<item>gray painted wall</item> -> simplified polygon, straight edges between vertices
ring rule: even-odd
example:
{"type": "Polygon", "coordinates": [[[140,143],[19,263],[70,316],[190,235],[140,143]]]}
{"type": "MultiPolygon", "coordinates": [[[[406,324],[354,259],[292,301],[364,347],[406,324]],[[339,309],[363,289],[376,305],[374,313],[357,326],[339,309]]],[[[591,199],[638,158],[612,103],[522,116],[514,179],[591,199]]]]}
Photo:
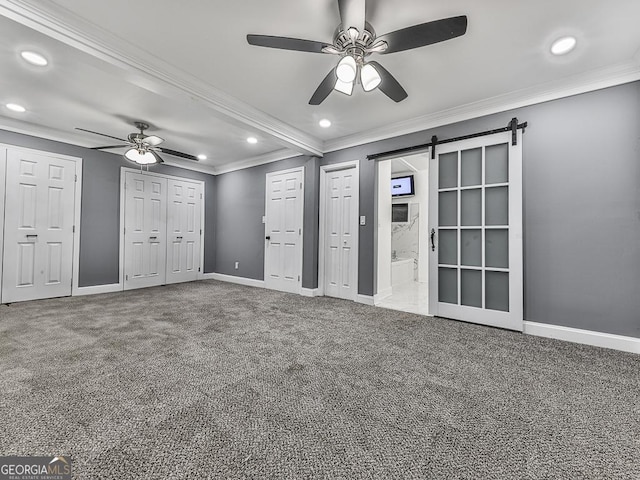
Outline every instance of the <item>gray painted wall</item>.
{"type": "Polygon", "coordinates": [[[319,159],[315,157],[300,156],[290,159],[228,173],[216,177],[216,225],[217,235],[215,259],[217,273],[237,276],[260,280],[264,280],[264,264],[265,232],[262,217],[265,213],[266,177],[267,173],[303,166],[305,167],[303,245],[303,263],[302,286],[306,288],[315,288],[317,284],[318,201],[319,173],[319,159]],[[239,269],[235,269],[235,261],[239,262],[239,269]]]}
{"type": "MultiPolygon", "coordinates": [[[[640,82],[629,84],[545,103],[327,154],[320,165],[358,159],[361,165],[360,198],[360,214],[374,218],[375,163],[366,160],[366,155],[429,142],[433,134],[444,139],[505,126],[513,116],[530,123],[523,140],[524,182],[524,226],[525,320],[617,334],[640,337],[640,82]]],[[[373,221],[360,229],[359,293],[366,295],[374,294],[374,236],[373,221]]]]}
{"type": "MultiPolygon", "coordinates": [[[[99,151],[16,133],[0,130],[0,143],[73,156],[83,158],[83,168],[81,210],[79,287],[119,283],[119,228],[120,172],[121,166],[132,167],[131,163],[125,160],[119,155],[99,151]]],[[[214,176],[175,167],[161,165],[152,167],[154,171],[205,182],[205,226],[204,239],[205,245],[204,272],[213,272],[215,268],[214,248],[215,244],[215,180],[214,176]]]]}
{"type": "MultiPolygon", "coordinates": [[[[360,159],[360,215],[367,216],[367,225],[360,227],[359,294],[374,294],[374,265],[375,163],[367,160],[365,155],[428,142],[433,134],[444,139],[506,125],[513,116],[530,123],[524,137],[524,220],[525,320],[631,336],[640,338],[640,81],[629,84],[558,100],[326,154],[324,158],[299,157],[226,174],[215,177],[172,167],[160,166],[157,170],[169,174],[206,181],[205,271],[263,279],[265,182],[265,173],[305,165],[305,209],[303,251],[303,287],[317,288],[319,172],[320,165],[360,159]],[[240,261],[240,269],[234,270],[234,261],[240,261]]],[[[119,156],[0,130],[0,142],[76,156],[84,158],[80,286],[115,283],[118,279],[119,173],[120,165],[129,165],[119,156]]]]}

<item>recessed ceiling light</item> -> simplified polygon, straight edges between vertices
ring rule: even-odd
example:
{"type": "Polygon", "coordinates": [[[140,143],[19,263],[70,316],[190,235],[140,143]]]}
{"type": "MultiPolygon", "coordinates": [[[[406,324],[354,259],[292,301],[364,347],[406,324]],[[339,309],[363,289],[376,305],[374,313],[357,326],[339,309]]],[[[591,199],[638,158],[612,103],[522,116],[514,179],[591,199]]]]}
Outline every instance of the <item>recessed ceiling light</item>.
{"type": "Polygon", "coordinates": [[[252,144],[256,144],[258,142],[257,138],[253,137],[248,137],[247,140],[248,143],[252,144]]]}
{"type": "Polygon", "coordinates": [[[551,47],[551,53],[554,55],[563,55],[568,53],[574,49],[577,43],[576,37],[571,36],[567,36],[558,39],[554,41],[551,47]]]}
{"type": "Polygon", "coordinates": [[[208,157],[204,154],[200,154],[198,155],[197,156],[198,160],[206,160],[207,158],[208,157]]]}
{"type": "Polygon", "coordinates": [[[319,122],[320,127],[325,128],[327,128],[331,126],[331,121],[327,119],[321,119],[319,122]]]}
{"type": "Polygon", "coordinates": [[[15,112],[22,113],[26,112],[26,109],[22,106],[17,104],[11,103],[6,104],[6,106],[9,110],[11,110],[15,112]]]}
{"type": "Polygon", "coordinates": [[[29,51],[21,51],[21,55],[24,60],[33,65],[40,66],[45,66],[48,64],[48,60],[43,56],[37,52],[29,51]]]}

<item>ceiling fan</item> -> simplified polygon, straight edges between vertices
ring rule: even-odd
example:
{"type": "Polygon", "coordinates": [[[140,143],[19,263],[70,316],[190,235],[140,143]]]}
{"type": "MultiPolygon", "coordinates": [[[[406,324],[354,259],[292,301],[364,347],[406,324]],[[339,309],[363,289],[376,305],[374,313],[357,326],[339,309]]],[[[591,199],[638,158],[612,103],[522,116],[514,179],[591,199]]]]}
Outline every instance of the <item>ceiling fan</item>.
{"type": "Polygon", "coordinates": [[[404,100],[408,94],[396,79],[381,65],[375,61],[368,61],[367,57],[374,53],[387,54],[403,51],[441,42],[464,35],[467,28],[467,17],[463,15],[424,23],[401,29],[378,37],[373,28],[365,19],[365,0],[338,0],[341,23],[336,30],[332,43],[285,37],[249,34],[246,39],[250,45],[290,50],[338,55],[342,58],[320,84],[310,99],[309,104],[320,105],[334,89],[351,96],[355,82],[359,81],[366,92],[379,88],[383,93],[396,102],[404,100]]]}
{"type": "Polygon", "coordinates": [[[115,145],[96,147],[92,147],[92,149],[101,150],[129,147],[124,156],[126,159],[141,165],[148,165],[164,162],[157,152],[163,153],[194,161],[200,160],[196,156],[158,146],[165,140],[155,135],[147,135],[143,132],[148,129],[149,125],[143,122],[135,122],[134,125],[140,132],[130,133],[126,139],[121,138],[85,129],[76,127],[76,129],[82,131],[118,140],[126,143],[119,145],[115,145]]]}

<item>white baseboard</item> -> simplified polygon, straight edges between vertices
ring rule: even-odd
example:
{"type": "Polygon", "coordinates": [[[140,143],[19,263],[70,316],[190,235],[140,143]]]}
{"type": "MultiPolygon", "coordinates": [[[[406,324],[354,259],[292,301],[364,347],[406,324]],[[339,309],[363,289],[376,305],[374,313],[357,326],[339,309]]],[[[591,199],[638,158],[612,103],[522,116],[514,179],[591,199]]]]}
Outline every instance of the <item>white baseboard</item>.
{"type": "Polygon", "coordinates": [[[72,292],[72,296],[78,296],[98,294],[107,293],[119,292],[123,291],[123,285],[119,283],[115,284],[111,284],[91,286],[79,287],[72,292]]]}
{"type": "Polygon", "coordinates": [[[568,327],[545,324],[536,322],[524,321],[524,328],[523,332],[527,334],[595,346],[640,354],[640,338],[631,337],[585,330],[568,327]]]}
{"type": "Polygon", "coordinates": [[[300,293],[303,296],[309,297],[313,297],[320,296],[320,289],[318,288],[312,289],[306,288],[302,287],[300,293]]]}
{"type": "Polygon", "coordinates": [[[217,273],[206,273],[202,275],[202,279],[212,279],[232,283],[248,286],[262,288],[266,288],[263,280],[260,280],[243,277],[236,276],[217,273]]]}
{"type": "Polygon", "coordinates": [[[355,301],[358,303],[360,303],[373,306],[374,304],[374,298],[373,296],[365,295],[358,294],[355,301]]]}
{"type": "Polygon", "coordinates": [[[378,304],[381,301],[387,297],[392,295],[393,289],[393,287],[389,287],[389,288],[382,290],[378,293],[374,295],[373,300],[374,298],[374,304],[378,304]]]}

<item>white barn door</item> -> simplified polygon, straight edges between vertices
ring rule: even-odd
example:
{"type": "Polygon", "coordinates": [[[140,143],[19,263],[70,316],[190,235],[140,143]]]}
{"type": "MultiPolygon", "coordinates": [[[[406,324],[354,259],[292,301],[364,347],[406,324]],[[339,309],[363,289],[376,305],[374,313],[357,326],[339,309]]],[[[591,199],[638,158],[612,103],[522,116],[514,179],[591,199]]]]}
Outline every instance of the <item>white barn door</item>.
{"type": "Polygon", "coordinates": [[[2,299],[3,303],[71,295],[73,263],[76,162],[48,155],[8,149],[7,154],[6,179],[6,203],[4,229],[4,254],[3,258],[2,299]]]}
{"type": "Polygon", "coordinates": [[[430,164],[429,216],[430,224],[429,254],[430,272],[430,312],[434,315],[509,329],[522,331],[523,324],[522,192],[522,132],[518,131],[517,145],[511,145],[511,131],[437,146],[436,157],[430,164]]]}
{"type": "Polygon", "coordinates": [[[168,246],[167,255],[166,284],[197,280],[200,268],[201,232],[202,185],[184,180],[168,179],[168,205],[167,224],[168,246]]]}
{"type": "Polygon", "coordinates": [[[324,295],[345,299],[356,300],[357,296],[358,242],[358,219],[359,171],[357,164],[351,163],[336,169],[331,169],[337,167],[322,167],[321,182],[321,233],[320,245],[322,253],[320,272],[324,295]]]}
{"type": "Polygon", "coordinates": [[[302,260],[303,192],[304,170],[303,167],[285,171],[266,174],[265,234],[265,287],[272,289],[295,293],[301,293],[302,260]]]}
{"type": "Polygon", "coordinates": [[[125,217],[124,246],[124,290],[165,284],[166,274],[166,248],[167,226],[166,222],[167,210],[166,206],[167,198],[167,179],[159,177],[130,172],[125,172],[125,200],[124,213],[125,217]]]}

